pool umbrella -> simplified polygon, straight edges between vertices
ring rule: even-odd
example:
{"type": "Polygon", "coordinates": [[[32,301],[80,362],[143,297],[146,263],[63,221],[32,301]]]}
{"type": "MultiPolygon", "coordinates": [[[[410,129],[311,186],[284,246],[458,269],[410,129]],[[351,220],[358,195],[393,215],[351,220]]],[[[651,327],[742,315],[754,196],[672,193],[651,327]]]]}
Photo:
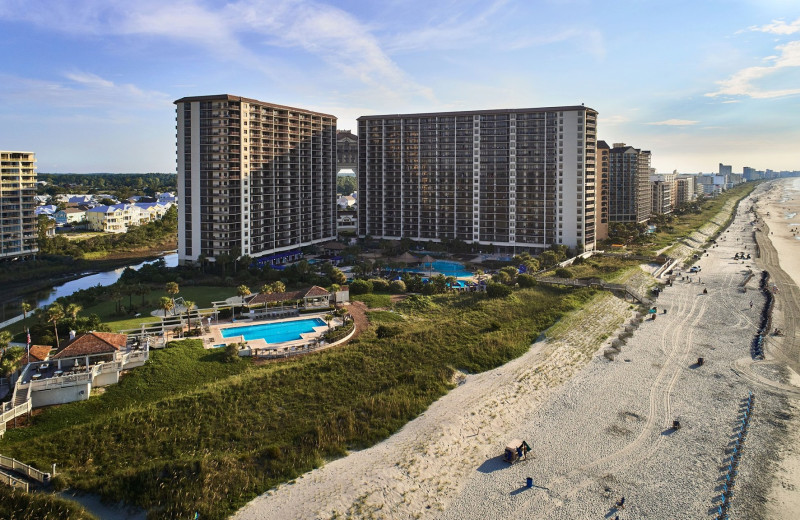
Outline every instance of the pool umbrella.
{"type": "Polygon", "coordinates": [[[395,258],[394,261],[400,263],[408,264],[413,263],[417,263],[419,260],[414,256],[408,252],[406,252],[401,255],[395,258]]]}
{"type": "Polygon", "coordinates": [[[432,272],[432,264],[435,260],[434,258],[429,255],[425,255],[420,261],[424,264],[429,264],[429,277],[431,276],[432,272]]]}

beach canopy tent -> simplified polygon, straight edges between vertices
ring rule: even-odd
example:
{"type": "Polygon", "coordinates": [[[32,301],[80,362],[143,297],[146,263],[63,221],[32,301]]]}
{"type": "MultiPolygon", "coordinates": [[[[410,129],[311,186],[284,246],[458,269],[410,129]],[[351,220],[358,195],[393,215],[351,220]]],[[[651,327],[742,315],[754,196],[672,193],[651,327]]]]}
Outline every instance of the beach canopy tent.
{"type": "Polygon", "coordinates": [[[525,454],[531,451],[530,447],[523,439],[514,439],[505,446],[504,459],[506,462],[513,463],[520,459],[520,454],[525,454]]]}

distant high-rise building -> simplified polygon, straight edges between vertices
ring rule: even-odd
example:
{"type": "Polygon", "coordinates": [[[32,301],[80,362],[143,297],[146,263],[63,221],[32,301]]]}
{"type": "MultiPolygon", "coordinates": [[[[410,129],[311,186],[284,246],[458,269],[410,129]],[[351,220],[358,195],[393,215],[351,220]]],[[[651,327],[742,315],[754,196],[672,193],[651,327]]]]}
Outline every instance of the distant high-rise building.
{"type": "Polygon", "coordinates": [[[745,166],[743,169],[743,178],[745,182],[753,181],[759,179],[759,177],[755,169],[750,167],[745,166]]]}
{"type": "Polygon", "coordinates": [[[0,151],[0,259],[6,259],[22,257],[35,254],[38,250],[37,243],[37,218],[34,212],[36,205],[34,199],[36,192],[36,163],[35,154],[31,152],[9,151],[0,151]]]}
{"type": "Polygon", "coordinates": [[[358,138],[348,130],[338,130],[336,135],[337,139],[337,170],[350,169],[357,172],[358,152],[358,138]]]}
{"type": "Polygon", "coordinates": [[[724,165],[723,163],[719,163],[719,170],[718,174],[727,178],[731,175],[732,171],[732,166],[730,165],[724,165]]]}
{"type": "Polygon", "coordinates": [[[645,222],[650,218],[652,204],[650,184],[650,173],[651,155],[650,151],[637,149],[622,143],[614,143],[613,147],[609,152],[609,222],[645,222]]]}
{"type": "Polygon", "coordinates": [[[596,175],[597,181],[596,194],[596,240],[603,240],[608,238],[609,208],[609,158],[610,148],[606,142],[602,140],[597,140],[596,165],[596,175]]]}
{"type": "Polygon", "coordinates": [[[676,195],[675,208],[683,204],[691,201],[696,198],[696,175],[680,174],[676,176],[676,195]]]}
{"type": "Polygon", "coordinates": [[[676,174],[650,174],[651,190],[651,212],[656,215],[663,214],[668,214],[672,212],[675,206],[676,179],[676,174]]]}
{"type": "Polygon", "coordinates": [[[583,106],[368,116],[359,117],[358,214],[358,236],[392,239],[407,238],[423,241],[459,240],[467,243],[485,245],[509,253],[525,251],[538,252],[557,244],[588,250],[595,248],[596,232],[595,204],[596,190],[595,167],[597,111],[583,106]]]}
{"type": "Polygon", "coordinates": [[[336,120],[333,116],[231,95],[213,95],[177,99],[177,136],[179,223],[179,263],[196,262],[202,256],[211,259],[223,254],[268,259],[276,253],[293,251],[300,247],[336,238],[336,120]]]}

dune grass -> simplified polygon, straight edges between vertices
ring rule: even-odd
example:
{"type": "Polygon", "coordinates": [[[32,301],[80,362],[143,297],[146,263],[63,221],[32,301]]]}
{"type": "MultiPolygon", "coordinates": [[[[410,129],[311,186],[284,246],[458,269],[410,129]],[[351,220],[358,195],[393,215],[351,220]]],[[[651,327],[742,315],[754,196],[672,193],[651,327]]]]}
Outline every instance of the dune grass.
{"type": "Polygon", "coordinates": [[[391,306],[391,294],[386,294],[370,293],[368,294],[352,295],[351,300],[363,302],[368,308],[386,308],[391,306]]]}
{"type": "Polygon", "coordinates": [[[539,287],[517,291],[507,299],[493,300],[474,293],[418,297],[397,306],[403,314],[371,313],[378,322],[404,321],[391,338],[378,339],[372,326],[350,345],[286,362],[255,365],[246,360],[225,364],[221,353],[204,350],[199,341],[187,340],[152,354],[151,361],[89,401],[51,408],[36,416],[32,426],[8,431],[0,443],[1,452],[44,468],[57,461],[63,478],[72,487],[141,506],[149,511],[150,518],[189,518],[197,511],[205,519],[224,518],[255,496],[350,450],[369,446],[392,434],[451,388],[453,368],[476,372],[494,368],[524,353],[539,333],[554,324],[563,314],[582,305],[594,292],[539,287]]]}
{"type": "Polygon", "coordinates": [[[97,520],[96,517],[87,512],[84,508],[73,502],[56,496],[44,493],[28,493],[2,485],[0,485],[0,518],[12,520],[97,520]]]}

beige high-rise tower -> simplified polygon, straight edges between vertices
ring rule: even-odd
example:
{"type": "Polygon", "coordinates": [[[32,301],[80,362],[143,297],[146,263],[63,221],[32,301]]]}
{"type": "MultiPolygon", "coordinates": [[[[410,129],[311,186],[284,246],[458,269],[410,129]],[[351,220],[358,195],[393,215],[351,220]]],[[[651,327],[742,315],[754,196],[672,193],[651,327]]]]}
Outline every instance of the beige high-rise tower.
{"type": "Polygon", "coordinates": [[[389,239],[407,238],[423,241],[457,240],[509,253],[528,251],[536,253],[559,243],[580,250],[594,250],[596,238],[596,135],[597,111],[584,106],[486,110],[459,112],[364,116],[359,118],[358,211],[358,235],[389,239]]]}
{"type": "Polygon", "coordinates": [[[35,215],[36,173],[36,163],[35,154],[31,152],[11,151],[0,151],[0,259],[8,259],[32,255],[38,252],[37,241],[37,220],[35,215]]]}

